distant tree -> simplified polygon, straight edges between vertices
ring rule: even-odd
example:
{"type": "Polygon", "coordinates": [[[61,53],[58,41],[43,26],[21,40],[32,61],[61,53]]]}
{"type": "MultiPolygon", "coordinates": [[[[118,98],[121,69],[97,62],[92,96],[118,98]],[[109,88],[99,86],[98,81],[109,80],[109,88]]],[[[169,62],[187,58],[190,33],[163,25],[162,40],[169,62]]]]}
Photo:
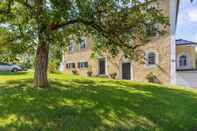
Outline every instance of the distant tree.
{"type": "Polygon", "coordinates": [[[6,30],[7,29],[1,27],[0,30],[0,60],[1,62],[18,63],[20,61],[19,58],[20,57],[25,55],[23,54],[33,54],[35,49],[34,48],[33,49],[31,44],[22,44],[22,41],[19,40],[15,37],[17,36],[14,32],[10,32],[6,30]]]}
{"type": "Polygon", "coordinates": [[[168,18],[164,16],[161,9],[156,8],[153,6],[158,0],[82,0],[1,0],[0,7],[0,23],[3,23],[9,32],[14,32],[15,36],[15,41],[22,43],[22,47],[27,44],[36,43],[37,49],[36,53],[34,83],[35,86],[44,87],[48,86],[47,72],[49,48],[54,47],[59,48],[59,42],[54,42],[58,37],[58,41],[64,38],[68,40],[66,37],[72,34],[91,34],[97,41],[95,48],[96,51],[106,51],[115,55],[119,52],[123,52],[134,59],[139,55],[136,55],[139,47],[143,46],[145,44],[140,44],[147,40],[154,34],[162,33],[162,29],[166,28],[158,28],[154,25],[162,26],[167,25],[168,18]],[[59,38],[58,34],[60,34],[64,37],[59,38]]]}

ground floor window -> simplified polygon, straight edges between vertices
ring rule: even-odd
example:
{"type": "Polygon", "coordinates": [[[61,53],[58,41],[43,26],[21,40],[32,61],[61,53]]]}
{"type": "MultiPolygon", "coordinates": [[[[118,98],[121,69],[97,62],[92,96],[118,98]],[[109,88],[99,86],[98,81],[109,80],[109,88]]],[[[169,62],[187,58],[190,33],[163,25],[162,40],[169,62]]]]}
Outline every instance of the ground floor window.
{"type": "Polygon", "coordinates": [[[180,67],[186,67],[187,65],[187,56],[185,55],[181,55],[179,59],[179,63],[180,67]]]}
{"type": "Polygon", "coordinates": [[[153,67],[157,65],[158,63],[158,56],[156,52],[154,51],[149,51],[151,52],[147,52],[145,58],[145,62],[147,67],[153,67]]]}
{"type": "Polygon", "coordinates": [[[148,65],[155,65],[156,63],[156,54],[153,52],[152,52],[148,54],[148,65]]]}
{"type": "Polygon", "coordinates": [[[88,62],[78,62],[78,68],[83,69],[84,68],[88,68],[88,62]]]}
{"type": "Polygon", "coordinates": [[[75,63],[67,63],[66,66],[67,69],[70,69],[75,68],[75,63]]]}

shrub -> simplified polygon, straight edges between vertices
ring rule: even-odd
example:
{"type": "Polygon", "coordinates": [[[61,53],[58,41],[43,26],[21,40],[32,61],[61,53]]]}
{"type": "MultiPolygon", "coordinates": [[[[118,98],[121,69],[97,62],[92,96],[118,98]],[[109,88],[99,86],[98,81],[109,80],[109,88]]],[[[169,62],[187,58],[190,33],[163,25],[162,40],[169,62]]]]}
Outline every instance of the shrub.
{"type": "Polygon", "coordinates": [[[79,75],[79,72],[75,69],[76,70],[72,70],[73,75],[79,75]]]}
{"type": "Polygon", "coordinates": [[[57,71],[56,64],[51,62],[50,62],[48,66],[48,71],[51,73],[56,73],[57,71]]]}
{"type": "Polygon", "coordinates": [[[92,71],[88,71],[87,74],[90,78],[91,77],[93,73],[92,71]]]}
{"type": "Polygon", "coordinates": [[[116,79],[117,73],[115,72],[111,73],[110,72],[110,76],[112,79],[116,79]]]}
{"type": "Polygon", "coordinates": [[[161,83],[159,79],[151,72],[152,73],[147,74],[146,79],[149,81],[147,82],[154,83],[160,84],[161,83]]]}

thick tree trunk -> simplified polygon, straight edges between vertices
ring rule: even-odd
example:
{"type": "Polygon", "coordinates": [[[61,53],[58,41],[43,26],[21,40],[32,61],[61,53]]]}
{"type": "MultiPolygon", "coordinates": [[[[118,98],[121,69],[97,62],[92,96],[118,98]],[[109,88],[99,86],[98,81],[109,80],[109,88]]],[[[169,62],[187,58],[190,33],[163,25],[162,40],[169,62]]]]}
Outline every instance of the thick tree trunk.
{"type": "Polygon", "coordinates": [[[43,87],[43,88],[48,86],[47,72],[48,68],[48,57],[49,49],[49,45],[48,43],[44,41],[45,42],[41,42],[38,46],[36,56],[35,67],[34,82],[34,86],[37,87],[43,87]]]}
{"type": "Polygon", "coordinates": [[[47,21],[45,17],[44,16],[44,10],[45,0],[37,0],[35,1],[36,5],[36,18],[38,26],[38,45],[36,54],[35,67],[34,82],[34,86],[37,87],[47,87],[48,85],[48,78],[47,74],[48,66],[48,58],[49,50],[48,35],[49,33],[47,29],[47,21]]]}

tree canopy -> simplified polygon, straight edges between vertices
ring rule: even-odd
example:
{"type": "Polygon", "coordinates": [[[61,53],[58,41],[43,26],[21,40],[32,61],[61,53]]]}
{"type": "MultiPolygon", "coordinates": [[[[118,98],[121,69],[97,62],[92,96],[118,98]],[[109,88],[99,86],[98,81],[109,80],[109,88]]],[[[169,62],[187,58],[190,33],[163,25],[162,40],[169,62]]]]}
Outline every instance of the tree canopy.
{"type": "Polygon", "coordinates": [[[47,71],[49,48],[54,46],[58,48],[68,44],[70,34],[71,35],[80,36],[89,34],[95,38],[96,42],[95,49],[97,52],[106,51],[116,56],[119,52],[123,52],[128,56],[134,59],[137,53],[139,47],[143,46],[143,42],[154,35],[163,33],[162,27],[166,26],[168,23],[168,18],[164,15],[162,10],[156,7],[158,0],[86,0],[16,0],[1,0],[0,7],[0,23],[6,25],[5,30],[14,34],[14,41],[19,42],[23,46],[31,48],[37,46],[36,56],[35,85],[39,86],[46,85],[47,77],[47,71]]]}

